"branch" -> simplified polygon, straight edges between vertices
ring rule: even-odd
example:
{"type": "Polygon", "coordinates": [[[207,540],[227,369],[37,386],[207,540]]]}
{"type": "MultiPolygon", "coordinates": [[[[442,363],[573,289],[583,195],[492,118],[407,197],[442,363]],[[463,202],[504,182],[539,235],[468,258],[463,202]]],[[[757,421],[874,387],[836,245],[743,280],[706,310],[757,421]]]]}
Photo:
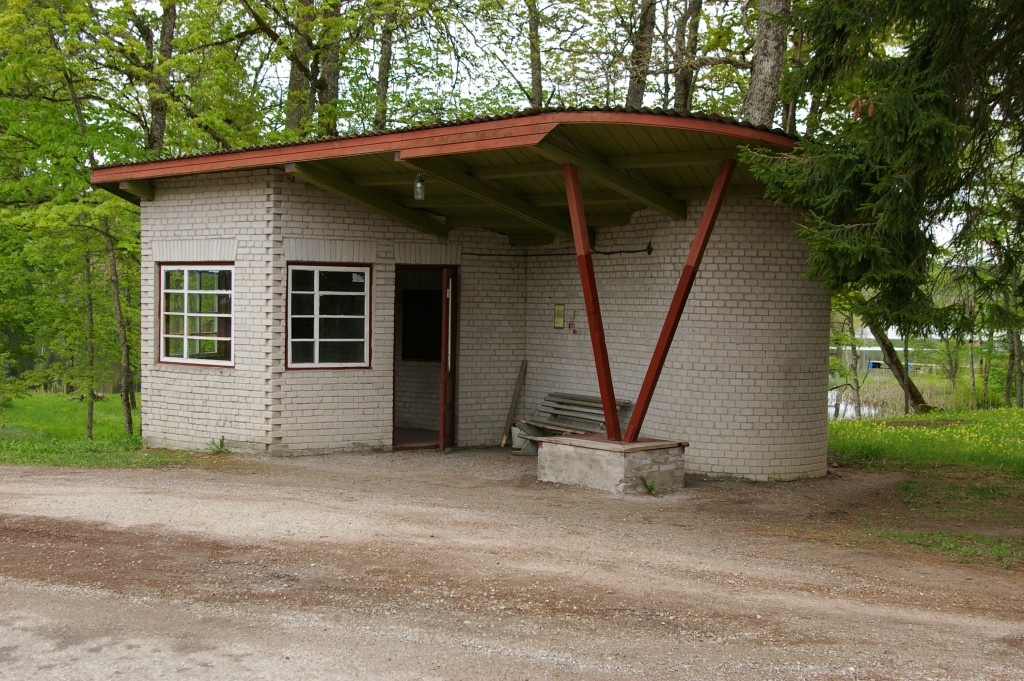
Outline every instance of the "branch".
{"type": "Polygon", "coordinates": [[[225,151],[233,149],[231,143],[223,136],[208,124],[199,120],[199,116],[195,111],[179,94],[172,92],[171,95],[172,100],[180,105],[188,118],[193,121],[216,142],[225,151]]]}
{"type": "Polygon", "coordinates": [[[72,101],[67,98],[62,98],[52,95],[47,95],[32,93],[17,93],[10,91],[0,90],[0,98],[5,99],[12,99],[24,101],[41,101],[59,104],[66,104],[72,101]]]}
{"type": "MultiPolygon", "coordinates": [[[[281,35],[261,16],[257,13],[248,0],[238,0],[248,12],[255,22],[259,30],[265,34],[275,45],[285,51],[290,63],[300,70],[307,80],[311,82],[317,82],[319,79],[315,77],[309,67],[304,61],[297,59],[293,50],[287,48],[281,35]]],[[[289,24],[286,20],[282,16],[282,20],[289,24]]],[[[298,33],[297,28],[292,28],[298,33]]]]}
{"type": "Polygon", "coordinates": [[[471,36],[476,47],[486,54],[495,59],[504,69],[508,75],[514,82],[516,87],[525,98],[529,101],[530,97],[530,89],[525,86],[517,77],[515,73],[507,61],[498,54],[496,50],[490,53],[481,45],[478,37],[475,32],[471,32],[471,36]]]}
{"type": "Polygon", "coordinates": [[[682,60],[673,68],[653,70],[650,72],[655,75],[660,75],[675,74],[684,71],[695,71],[704,68],[721,65],[725,65],[744,70],[749,70],[753,67],[750,61],[733,57],[718,57],[704,56],[706,57],[689,58],[682,60]]]}
{"type": "Polygon", "coordinates": [[[232,44],[238,41],[260,34],[260,30],[256,28],[252,28],[237,32],[220,40],[215,41],[196,46],[188,50],[180,51],[179,54],[189,54],[200,53],[208,49],[232,44]]]}
{"type": "MultiPolygon", "coordinates": [[[[77,227],[91,231],[103,237],[107,240],[116,243],[119,239],[109,229],[105,229],[94,226],[87,223],[75,220],[72,224],[77,227]]],[[[140,256],[123,248],[117,249],[123,254],[127,256],[134,262],[141,263],[140,256]]]]}

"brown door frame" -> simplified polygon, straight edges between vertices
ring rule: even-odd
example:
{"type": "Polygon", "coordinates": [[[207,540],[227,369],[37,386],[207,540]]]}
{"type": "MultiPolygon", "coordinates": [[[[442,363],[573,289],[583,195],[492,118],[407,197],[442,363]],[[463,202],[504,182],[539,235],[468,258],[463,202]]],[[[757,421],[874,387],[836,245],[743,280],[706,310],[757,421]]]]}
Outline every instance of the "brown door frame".
{"type": "MultiPolygon", "coordinates": [[[[442,317],[439,330],[441,334],[440,393],[438,408],[438,439],[435,446],[440,451],[457,444],[457,402],[458,294],[458,266],[444,265],[395,264],[395,299],[397,303],[397,280],[399,271],[404,270],[438,271],[441,275],[442,317]],[[450,298],[446,295],[450,287],[450,298]]],[[[396,316],[393,332],[394,357],[393,362],[392,417],[393,448],[398,450],[424,447],[420,445],[394,445],[394,436],[397,431],[396,409],[398,385],[397,380],[397,366],[400,359],[397,351],[398,343],[398,320],[396,316]]]]}
{"type": "Polygon", "coordinates": [[[458,279],[456,266],[441,266],[442,284],[442,305],[440,402],[438,450],[442,451],[448,447],[457,445],[457,397],[456,382],[458,323],[458,279]]]}

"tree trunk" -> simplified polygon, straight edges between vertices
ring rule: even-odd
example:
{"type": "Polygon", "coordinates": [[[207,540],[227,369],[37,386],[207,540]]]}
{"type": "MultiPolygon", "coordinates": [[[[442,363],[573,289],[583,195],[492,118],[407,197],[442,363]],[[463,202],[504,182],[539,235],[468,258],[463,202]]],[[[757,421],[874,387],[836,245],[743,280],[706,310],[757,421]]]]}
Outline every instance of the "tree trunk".
{"type": "Polygon", "coordinates": [[[656,16],[655,12],[656,6],[655,0],[642,0],[638,25],[636,30],[631,37],[632,49],[629,65],[629,82],[625,107],[642,108],[646,89],[647,79],[650,72],[650,62],[653,46],[653,39],[656,16]]]}
{"type": "MultiPolygon", "coordinates": [[[[285,125],[287,129],[295,131],[301,130],[305,121],[311,118],[314,107],[310,81],[306,77],[304,71],[293,61],[289,71],[289,83],[285,109],[285,125]]],[[[300,57],[292,57],[294,61],[300,57]]],[[[305,51],[308,55],[308,46],[305,51]]]]}
{"type": "Polygon", "coordinates": [[[978,406],[977,386],[975,360],[974,343],[974,337],[972,336],[968,339],[969,353],[969,361],[970,381],[971,401],[970,408],[976,410],[978,406]]]}
{"type": "Polygon", "coordinates": [[[1003,394],[1004,407],[1008,408],[1012,406],[1013,381],[1015,374],[1015,361],[1016,345],[1012,342],[1011,331],[1007,329],[1007,346],[1008,350],[1007,367],[1004,382],[1004,396],[1003,394]]]}
{"type": "Polygon", "coordinates": [[[540,34],[541,14],[536,0],[526,0],[526,4],[528,16],[528,33],[531,82],[530,95],[530,106],[534,108],[540,108],[544,105],[543,96],[543,87],[541,53],[541,38],[540,34]]]}
{"type": "MultiPolygon", "coordinates": [[[[1014,337],[1020,334],[1009,324],[1006,329],[1006,342],[1008,354],[1006,374],[1004,382],[1004,406],[1008,408],[1013,405],[1015,391],[1014,387],[1016,376],[1016,368],[1020,361],[1018,354],[1018,343],[1014,343],[1014,337]]],[[[1007,316],[1012,315],[1014,310],[1014,301],[1009,290],[1003,290],[1003,305],[1007,316]]]]}
{"type": "Polygon", "coordinates": [[[907,381],[903,384],[904,392],[904,413],[905,415],[910,413],[910,403],[909,382],[910,384],[909,369],[910,365],[909,360],[909,354],[908,339],[906,333],[903,336],[903,361],[905,369],[907,373],[907,381]]]}
{"type": "MultiPolygon", "coordinates": [[[[782,126],[784,131],[792,135],[796,135],[796,112],[798,108],[798,102],[795,97],[784,104],[783,110],[784,112],[782,126]]],[[[796,53],[795,62],[798,66],[802,65],[802,55],[804,35],[801,30],[796,37],[796,53]]]]}
{"type": "Polygon", "coordinates": [[[86,342],[86,361],[84,387],[84,399],[86,406],[86,436],[89,440],[93,439],[94,421],[95,383],[95,340],[94,307],[92,288],[92,260],[88,252],[85,256],[85,268],[84,272],[85,286],[86,342]]]}
{"type": "Polygon", "coordinates": [[[703,9],[703,0],[686,0],[685,11],[676,21],[674,51],[674,108],[681,113],[690,113],[692,109],[695,72],[692,66],[697,56],[700,17],[703,9]]]}
{"type": "Polygon", "coordinates": [[[860,361],[860,357],[859,348],[857,342],[856,325],[854,316],[851,311],[848,315],[848,322],[851,335],[850,352],[851,350],[851,380],[854,396],[854,411],[856,420],[862,418],[862,409],[861,388],[859,375],[860,361]]]}
{"type": "Polygon", "coordinates": [[[944,365],[943,370],[950,382],[952,394],[952,403],[954,410],[958,405],[958,382],[960,355],[960,351],[962,348],[962,342],[960,338],[955,336],[943,337],[945,334],[940,334],[942,344],[944,365]]]}
{"type": "Polygon", "coordinates": [[[1014,379],[1016,386],[1014,402],[1018,409],[1024,407],[1024,361],[1020,360],[1024,354],[1021,350],[1021,333],[1019,329],[1014,329],[1013,337],[1014,351],[1014,379]]]}
{"type": "Polygon", "coordinates": [[[107,226],[106,242],[109,262],[112,291],[113,312],[117,331],[120,350],[120,396],[122,407],[124,430],[125,434],[130,435],[134,433],[132,410],[132,384],[131,347],[127,327],[121,305],[121,293],[116,250],[113,237],[109,232],[109,226],[107,226]]]}
{"type": "Polygon", "coordinates": [[[313,7],[313,0],[299,0],[297,10],[301,19],[297,22],[292,38],[295,45],[288,56],[290,65],[287,95],[285,106],[285,125],[288,130],[301,131],[305,123],[311,119],[315,110],[318,74],[311,68],[312,47],[308,31],[310,22],[309,18],[313,7]]]}
{"type": "MultiPolygon", "coordinates": [[[[130,406],[133,412],[138,410],[137,392],[140,388],[138,378],[135,374],[133,367],[131,374],[132,384],[129,392],[130,400],[130,406]]],[[[134,299],[132,286],[122,292],[128,311],[139,310],[139,302],[134,299]]],[[[141,324],[138,318],[133,318],[129,316],[128,321],[132,326],[133,330],[141,335],[141,324]]],[[[140,423],[138,429],[139,435],[141,438],[143,428],[140,414],[140,423]]]]}
{"type": "Polygon", "coordinates": [[[394,29],[397,15],[393,12],[386,15],[381,29],[380,46],[380,60],[378,66],[375,111],[373,125],[373,132],[381,132],[386,128],[388,119],[388,95],[390,87],[391,67],[393,52],[394,29]]]}
{"type": "MultiPolygon", "coordinates": [[[[336,136],[338,132],[338,119],[335,103],[339,97],[339,83],[341,67],[341,53],[339,40],[327,40],[320,50],[319,69],[319,77],[316,88],[318,101],[314,105],[319,104],[317,123],[317,129],[320,134],[326,136],[336,136]]],[[[341,3],[324,3],[323,16],[325,22],[333,21],[340,17],[341,11],[341,3]]]]}
{"type": "MultiPolygon", "coordinates": [[[[319,71],[320,57],[313,58],[312,29],[317,17],[314,0],[295,0],[292,17],[286,23],[290,34],[286,37],[279,33],[277,21],[266,17],[248,0],[239,0],[260,33],[264,35],[275,47],[283,52],[289,63],[289,79],[284,103],[285,129],[301,134],[307,122],[311,121],[316,108],[317,94],[320,78],[319,71]]],[[[272,10],[272,14],[281,19],[280,10],[272,10]]]]}
{"type": "MultiPolygon", "coordinates": [[[[1017,408],[1024,408],[1024,350],[1022,352],[1021,329],[1015,325],[1009,331],[1008,342],[1013,347],[1015,388],[1014,403],[1017,408]]],[[[1018,310],[1020,300],[1017,293],[1021,282],[1015,272],[1011,280],[1011,290],[1008,301],[1010,306],[1007,311],[1012,314],[1018,310]]]]}
{"type": "Polygon", "coordinates": [[[758,26],[754,44],[750,82],[741,110],[741,118],[748,122],[756,125],[771,126],[778,106],[778,89],[781,77],[787,37],[788,17],[790,9],[790,0],[761,0],[759,11],[758,26]]]}
{"type": "Polygon", "coordinates": [[[152,62],[152,88],[149,94],[150,126],[147,136],[146,149],[160,153],[163,148],[166,131],[168,105],[171,95],[171,71],[168,65],[173,55],[173,42],[175,37],[177,24],[177,6],[175,2],[164,2],[161,20],[158,50],[152,62]]]}
{"type": "Polygon", "coordinates": [[[883,353],[883,357],[894,376],[908,397],[910,407],[919,412],[929,411],[931,407],[927,405],[922,395],[917,387],[913,382],[897,351],[888,338],[885,328],[878,321],[866,321],[868,327],[883,353]]]}
{"type": "Polygon", "coordinates": [[[814,135],[819,128],[821,115],[820,110],[820,102],[816,95],[812,94],[806,121],[805,136],[809,137],[814,135]]]}
{"type": "Polygon", "coordinates": [[[982,391],[984,399],[984,406],[987,408],[991,406],[990,393],[991,363],[991,358],[993,353],[994,341],[994,334],[990,329],[988,338],[986,342],[986,353],[982,360],[982,364],[983,386],[982,391]]]}

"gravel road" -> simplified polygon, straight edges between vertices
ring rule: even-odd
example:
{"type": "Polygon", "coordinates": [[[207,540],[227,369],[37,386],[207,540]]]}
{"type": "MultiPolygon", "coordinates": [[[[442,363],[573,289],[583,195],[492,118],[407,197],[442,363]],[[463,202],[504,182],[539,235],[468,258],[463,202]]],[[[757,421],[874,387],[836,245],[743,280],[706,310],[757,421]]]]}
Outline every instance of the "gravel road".
{"type": "Polygon", "coordinates": [[[109,471],[0,467],[0,679],[27,679],[835,679],[1024,679],[1024,573],[966,563],[896,545],[847,544],[835,519],[886,495],[894,474],[851,471],[814,481],[758,485],[735,482],[699,482],[673,495],[626,497],[536,481],[536,460],[498,450],[347,455],[283,460],[218,457],[199,467],[109,471]]]}

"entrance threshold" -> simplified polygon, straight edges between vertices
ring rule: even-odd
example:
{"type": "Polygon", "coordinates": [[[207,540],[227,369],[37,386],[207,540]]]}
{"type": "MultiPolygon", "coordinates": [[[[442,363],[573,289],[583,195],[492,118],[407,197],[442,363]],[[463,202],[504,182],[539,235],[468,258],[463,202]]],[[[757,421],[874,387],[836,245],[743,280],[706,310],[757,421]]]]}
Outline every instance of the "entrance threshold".
{"type": "Polygon", "coordinates": [[[408,428],[396,428],[395,430],[392,448],[395,451],[417,449],[438,449],[439,435],[438,430],[432,430],[408,428]]]}

